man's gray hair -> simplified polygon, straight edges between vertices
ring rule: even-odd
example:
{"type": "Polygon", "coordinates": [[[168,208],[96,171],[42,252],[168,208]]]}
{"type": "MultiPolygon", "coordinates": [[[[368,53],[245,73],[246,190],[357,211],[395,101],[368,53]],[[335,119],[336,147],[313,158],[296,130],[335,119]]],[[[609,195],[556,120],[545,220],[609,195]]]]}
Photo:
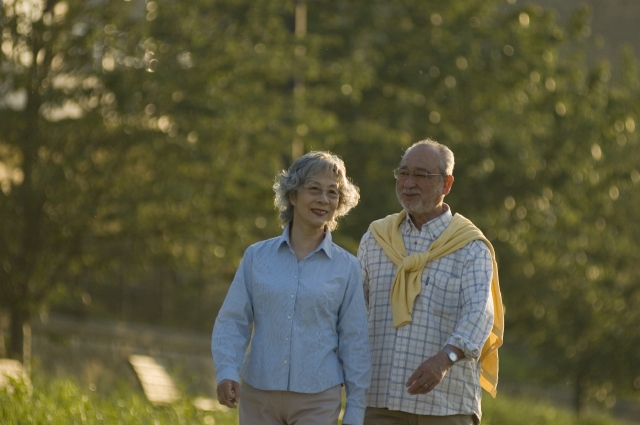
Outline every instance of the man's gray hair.
{"type": "Polygon", "coordinates": [[[443,176],[452,175],[454,167],[455,161],[453,152],[446,146],[430,138],[428,138],[421,141],[415,143],[410,147],[406,150],[405,154],[411,149],[417,146],[423,145],[431,147],[435,149],[439,154],[440,160],[438,166],[440,172],[443,176]]]}
{"type": "Polygon", "coordinates": [[[339,157],[328,152],[318,151],[312,151],[297,159],[288,169],[279,173],[273,186],[275,194],[274,204],[279,211],[279,218],[283,229],[293,221],[294,208],[290,201],[290,197],[295,197],[300,189],[304,187],[310,178],[327,175],[335,179],[340,195],[337,209],[333,218],[327,225],[330,231],[337,227],[337,219],[348,214],[348,212],[358,204],[360,198],[359,189],[347,177],[344,162],[339,157]]]}

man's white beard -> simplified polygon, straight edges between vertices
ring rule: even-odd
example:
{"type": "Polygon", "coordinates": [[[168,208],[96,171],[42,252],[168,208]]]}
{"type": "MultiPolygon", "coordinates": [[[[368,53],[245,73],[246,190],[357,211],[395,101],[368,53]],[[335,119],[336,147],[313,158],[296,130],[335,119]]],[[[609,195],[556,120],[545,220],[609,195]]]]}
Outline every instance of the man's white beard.
{"type": "Polygon", "coordinates": [[[422,191],[415,191],[407,190],[405,194],[419,194],[421,197],[410,204],[407,204],[402,198],[402,192],[400,193],[396,192],[398,201],[409,214],[414,215],[422,215],[427,213],[435,209],[438,204],[438,200],[436,196],[429,198],[425,199],[422,195],[423,195],[422,191]]]}

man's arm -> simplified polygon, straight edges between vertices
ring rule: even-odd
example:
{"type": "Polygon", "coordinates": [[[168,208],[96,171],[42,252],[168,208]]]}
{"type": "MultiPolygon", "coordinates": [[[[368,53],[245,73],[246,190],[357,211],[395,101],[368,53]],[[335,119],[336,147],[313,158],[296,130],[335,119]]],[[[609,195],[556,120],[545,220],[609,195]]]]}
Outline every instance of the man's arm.
{"type": "MultiPolygon", "coordinates": [[[[419,366],[405,384],[408,389],[408,393],[412,395],[421,394],[425,394],[433,390],[442,380],[448,371],[454,364],[442,349],[434,356],[428,359],[419,366]]],[[[448,348],[457,354],[458,359],[462,359],[464,355],[463,351],[456,347],[448,344],[445,348],[448,348]]]]}
{"type": "Polygon", "coordinates": [[[460,348],[463,352],[466,360],[479,360],[482,348],[492,329],[494,317],[493,301],[491,292],[492,268],[492,261],[491,254],[486,244],[480,241],[473,241],[471,245],[463,267],[461,278],[461,314],[454,330],[446,342],[446,344],[460,348]]]}
{"type": "MultiPolygon", "coordinates": [[[[483,345],[489,334],[493,323],[493,305],[491,295],[492,261],[490,251],[482,241],[473,241],[469,250],[469,254],[464,263],[461,279],[461,294],[462,304],[460,318],[445,346],[454,352],[459,360],[477,360],[483,345]]],[[[433,390],[442,380],[453,364],[446,353],[440,350],[437,354],[423,362],[406,382],[409,394],[424,394],[433,390]]]]}
{"type": "Polygon", "coordinates": [[[357,256],[360,261],[362,277],[363,292],[366,308],[368,312],[369,309],[369,293],[370,289],[369,284],[367,261],[368,246],[372,237],[370,231],[367,231],[363,236],[360,243],[358,251],[357,256]]]}

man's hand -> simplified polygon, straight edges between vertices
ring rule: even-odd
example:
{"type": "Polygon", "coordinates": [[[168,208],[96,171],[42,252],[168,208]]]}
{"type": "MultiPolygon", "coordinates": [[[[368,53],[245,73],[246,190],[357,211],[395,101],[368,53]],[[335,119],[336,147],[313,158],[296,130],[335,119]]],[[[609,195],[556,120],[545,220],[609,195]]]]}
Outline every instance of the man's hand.
{"type": "Polygon", "coordinates": [[[224,379],[217,387],[217,392],[218,402],[223,405],[232,408],[236,408],[240,398],[240,385],[236,382],[228,379],[224,379]]]}
{"type": "Polygon", "coordinates": [[[452,365],[446,354],[442,350],[434,356],[422,363],[411,376],[405,384],[408,389],[408,393],[412,395],[425,394],[431,391],[441,382],[445,375],[452,365]]]}

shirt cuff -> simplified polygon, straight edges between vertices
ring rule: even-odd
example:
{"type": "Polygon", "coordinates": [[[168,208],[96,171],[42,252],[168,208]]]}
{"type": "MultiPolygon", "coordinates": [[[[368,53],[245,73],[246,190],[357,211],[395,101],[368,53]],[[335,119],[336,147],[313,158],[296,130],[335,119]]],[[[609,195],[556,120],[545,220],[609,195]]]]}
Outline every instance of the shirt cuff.
{"type": "Polygon", "coordinates": [[[364,408],[354,407],[346,407],[342,422],[343,424],[354,425],[359,425],[363,424],[364,420],[364,415],[365,411],[364,408]]]}
{"type": "Polygon", "coordinates": [[[465,357],[460,361],[478,360],[481,353],[481,349],[471,349],[468,344],[463,338],[456,334],[450,336],[445,345],[451,345],[458,348],[463,351],[465,357]]]}
{"type": "Polygon", "coordinates": [[[218,386],[223,380],[228,379],[240,383],[238,372],[232,369],[228,368],[220,371],[216,371],[216,379],[218,386]]]}

